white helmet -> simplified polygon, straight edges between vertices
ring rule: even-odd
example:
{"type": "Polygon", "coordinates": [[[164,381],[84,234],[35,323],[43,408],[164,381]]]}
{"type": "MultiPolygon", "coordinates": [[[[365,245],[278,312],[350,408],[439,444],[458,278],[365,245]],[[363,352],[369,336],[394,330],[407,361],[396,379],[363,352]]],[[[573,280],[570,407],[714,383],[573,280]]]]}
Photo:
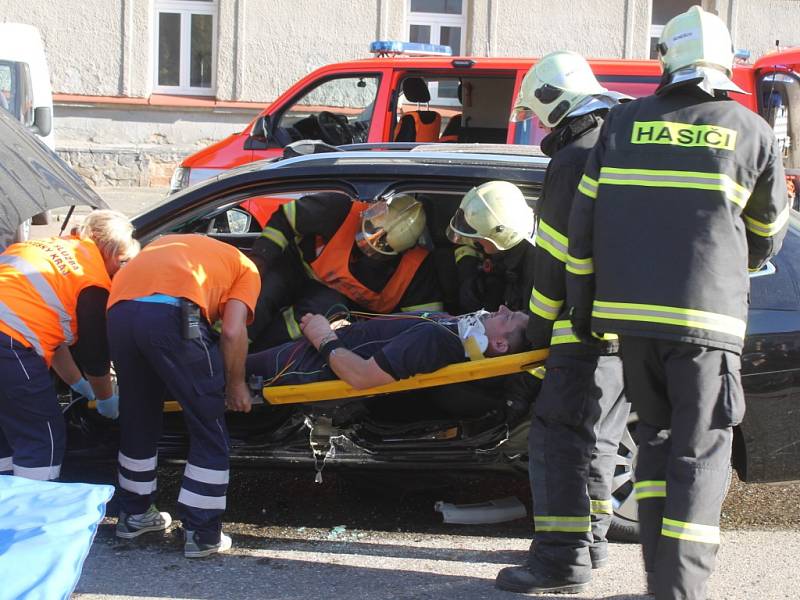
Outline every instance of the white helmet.
{"type": "Polygon", "coordinates": [[[675,86],[684,85],[690,82],[710,95],[714,96],[717,90],[747,94],[731,80],[734,55],[730,34],[723,21],[715,15],[704,11],[698,6],[692,6],[688,11],[677,16],[668,22],[663,31],[658,47],[659,55],[664,71],[664,78],[656,93],[663,93],[675,86]]]}
{"type": "Polygon", "coordinates": [[[511,249],[524,239],[532,240],[534,228],[534,214],[518,187],[508,181],[490,181],[471,189],[463,198],[447,229],[447,236],[453,242],[458,244],[471,243],[478,239],[486,240],[502,251],[511,249]]]}
{"type": "Polygon", "coordinates": [[[409,195],[402,194],[375,203],[361,214],[361,230],[356,236],[357,246],[368,256],[393,256],[411,248],[417,243],[425,228],[426,222],[426,215],[422,204],[409,195]]]}
{"type": "Polygon", "coordinates": [[[590,101],[594,97],[608,94],[608,90],[599,84],[586,60],[579,54],[567,51],[558,51],[547,55],[537,62],[524,77],[510,118],[511,122],[520,122],[537,116],[543,125],[553,128],[582,103],[590,101]]]}

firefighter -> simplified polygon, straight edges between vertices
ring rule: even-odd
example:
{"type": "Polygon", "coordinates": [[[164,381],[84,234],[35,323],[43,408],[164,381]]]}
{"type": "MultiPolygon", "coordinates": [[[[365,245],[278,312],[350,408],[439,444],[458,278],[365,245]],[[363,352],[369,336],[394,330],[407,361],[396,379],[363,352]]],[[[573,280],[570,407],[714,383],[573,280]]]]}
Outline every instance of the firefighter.
{"type": "Polygon", "coordinates": [[[168,394],[180,404],[191,442],[178,499],[185,537],[184,556],[194,559],[230,549],[231,539],[221,531],[221,520],[226,504],[226,490],[229,477],[229,442],[224,415],[226,404],[232,411],[250,411],[250,394],[243,375],[248,343],[246,325],[252,318],[261,283],[255,265],[233,246],[204,236],[172,234],[150,243],[114,280],[109,300],[108,325],[111,352],[118,378],[120,394],[119,515],[115,536],[130,540],[146,532],[166,530],[171,524],[171,516],[155,507],[153,500],[156,487],[157,447],[161,431],[164,398],[168,394]],[[221,335],[217,336],[211,325],[221,319],[221,335]]]}
{"type": "Polygon", "coordinates": [[[639,417],[639,453],[635,475],[644,562],[649,588],[660,599],[705,599],[707,579],[712,571],[719,542],[719,517],[730,466],[732,427],[741,421],[745,409],[739,369],[748,309],[748,269],[757,269],[780,249],[789,215],[784,170],[772,131],[765,121],[727,96],[741,91],[730,78],[734,59],[729,31],[719,18],[695,6],[667,23],[657,46],[664,74],[655,94],[617,107],[608,116],[578,188],[569,221],[568,302],[574,306],[572,325],[581,338],[605,331],[619,334],[628,394],[639,417]]]}
{"type": "Polygon", "coordinates": [[[618,446],[627,422],[628,405],[623,394],[622,367],[615,338],[597,339],[583,344],[572,331],[566,302],[567,228],[571,205],[583,168],[610,107],[616,104],[619,96],[603,88],[596,80],[586,60],[578,54],[561,51],[545,56],[525,75],[511,120],[523,121],[536,117],[549,134],[541,141],[542,150],[551,157],[538,206],[534,256],[535,266],[529,307],[532,314],[527,335],[533,347],[551,347],[541,390],[535,402],[529,437],[529,470],[533,500],[535,534],[526,566],[503,568],[496,581],[499,588],[520,592],[579,592],[591,579],[591,570],[607,563],[607,533],[612,513],[611,487],[618,446]]]}
{"type": "Polygon", "coordinates": [[[335,306],[354,308],[376,313],[419,311],[438,311],[443,310],[432,253],[416,244],[425,230],[426,217],[422,204],[409,195],[396,195],[371,204],[354,200],[342,193],[325,192],[307,195],[284,205],[273,214],[253,248],[252,255],[267,285],[263,285],[254,323],[249,330],[254,350],[261,350],[302,336],[298,319],[305,313],[329,314],[335,306]]]}
{"type": "Polygon", "coordinates": [[[77,392],[90,399],[97,399],[97,411],[109,418],[116,418],[118,401],[112,385],[105,319],[105,310],[112,278],[123,263],[134,256],[139,245],[132,237],[133,228],[126,216],[113,211],[101,210],[90,213],[77,233],[71,237],[34,240],[13,245],[0,255],[0,413],[0,475],[14,475],[40,480],[53,480],[59,477],[65,446],[65,424],[49,371],[50,366],[77,392]],[[71,348],[85,373],[85,378],[72,359],[71,348]]]}
{"type": "Polygon", "coordinates": [[[459,311],[471,312],[481,309],[496,310],[502,303],[512,310],[527,310],[533,275],[533,244],[534,216],[521,191],[514,184],[504,181],[491,181],[472,189],[464,197],[447,230],[449,239],[457,245],[454,252],[458,285],[458,299],[459,311]]]}

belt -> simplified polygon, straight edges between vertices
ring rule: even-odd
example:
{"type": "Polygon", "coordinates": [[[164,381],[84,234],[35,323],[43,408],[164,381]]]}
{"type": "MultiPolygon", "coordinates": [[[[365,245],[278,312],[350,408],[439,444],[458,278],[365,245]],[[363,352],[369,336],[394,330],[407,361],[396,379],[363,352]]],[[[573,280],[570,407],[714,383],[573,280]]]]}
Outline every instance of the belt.
{"type": "Polygon", "coordinates": [[[158,293],[147,296],[131,299],[134,301],[141,302],[154,303],[158,303],[170,305],[178,307],[180,306],[181,299],[171,296],[163,294],[158,293]]]}

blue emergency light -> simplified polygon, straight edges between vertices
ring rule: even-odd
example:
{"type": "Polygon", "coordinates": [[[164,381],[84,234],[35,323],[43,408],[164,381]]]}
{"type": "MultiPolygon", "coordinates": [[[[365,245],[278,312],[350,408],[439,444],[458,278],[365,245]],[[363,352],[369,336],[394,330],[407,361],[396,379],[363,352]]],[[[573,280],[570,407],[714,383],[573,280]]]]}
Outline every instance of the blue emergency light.
{"type": "Polygon", "coordinates": [[[745,63],[750,60],[751,56],[751,51],[748,49],[737,49],[734,54],[734,60],[740,63],[745,63]]]}
{"type": "Polygon", "coordinates": [[[452,50],[449,46],[433,44],[384,40],[378,40],[370,43],[370,53],[375,54],[380,57],[404,55],[413,56],[452,56],[452,50]]]}

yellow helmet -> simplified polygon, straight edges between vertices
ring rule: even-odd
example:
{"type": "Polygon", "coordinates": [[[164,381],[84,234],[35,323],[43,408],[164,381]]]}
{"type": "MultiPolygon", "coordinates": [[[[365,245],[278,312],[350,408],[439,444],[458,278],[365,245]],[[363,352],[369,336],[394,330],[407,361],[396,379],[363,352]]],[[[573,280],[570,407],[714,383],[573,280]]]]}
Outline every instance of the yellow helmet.
{"type": "Polygon", "coordinates": [[[471,243],[478,239],[486,240],[502,251],[511,249],[524,239],[530,240],[533,236],[534,226],[534,214],[518,187],[508,181],[490,181],[471,189],[463,198],[447,229],[447,236],[453,242],[458,244],[471,243]]]}
{"type": "Polygon", "coordinates": [[[510,118],[511,122],[521,122],[536,116],[546,127],[554,127],[582,103],[595,96],[606,94],[608,90],[599,84],[586,60],[579,54],[567,51],[558,51],[547,55],[541,59],[528,71],[523,80],[510,118]]]}
{"type": "Polygon", "coordinates": [[[684,13],[677,15],[665,25],[657,47],[661,63],[665,72],[671,73],[690,66],[709,66],[721,69],[729,78],[732,74],[734,52],[730,34],[726,25],[718,16],[705,11],[699,6],[692,6],[684,13]]]}
{"type": "Polygon", "coordinates": [[[356,236],[357,246],[368,256],[393,256],[413,247],[423,233],[426,223],[426,216],[422,204],[409,195],[402,194],[375,203],[361,214],[361,230],[356,236]]]}

